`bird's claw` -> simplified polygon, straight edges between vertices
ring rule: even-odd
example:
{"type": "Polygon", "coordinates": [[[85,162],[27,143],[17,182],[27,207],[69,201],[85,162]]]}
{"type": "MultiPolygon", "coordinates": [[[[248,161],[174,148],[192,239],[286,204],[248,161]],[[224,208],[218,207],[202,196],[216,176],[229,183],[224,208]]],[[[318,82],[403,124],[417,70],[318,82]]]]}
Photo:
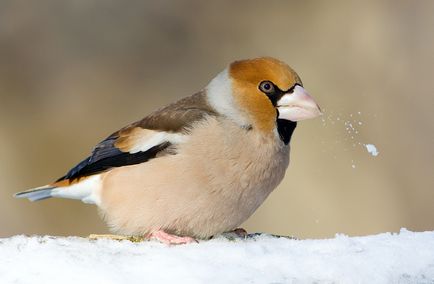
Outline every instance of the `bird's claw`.
{"type": "Polygon", "coordinates": [[[236,228],[234,230],[222,233],[222,236],[230,240],[240,239],[246,239],[248,235],[247,231],[245,229],[241,228],[236,228]]]}

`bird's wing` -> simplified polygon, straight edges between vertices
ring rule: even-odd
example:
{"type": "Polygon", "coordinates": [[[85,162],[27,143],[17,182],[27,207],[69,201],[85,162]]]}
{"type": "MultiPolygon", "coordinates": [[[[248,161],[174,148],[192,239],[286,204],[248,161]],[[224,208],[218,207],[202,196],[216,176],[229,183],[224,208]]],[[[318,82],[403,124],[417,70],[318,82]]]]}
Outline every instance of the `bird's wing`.
{"type": "Polygon", "coordinates": [[[209,116],[214,116],[218,114],[213,109],[207,102],[205,92],[200,92],[192,96],[184,98],[153,113],[143,119],[125,127],[111,135],[96,146],[89,157],[85,159],[73,168],[64,176],[55,182],[71,181],[105,171],[112,168],[142,163],[161,155],[176,153],[176,144],[185,141],[188,134],[189,129],[193,123],[201,120],[209,116]]]}

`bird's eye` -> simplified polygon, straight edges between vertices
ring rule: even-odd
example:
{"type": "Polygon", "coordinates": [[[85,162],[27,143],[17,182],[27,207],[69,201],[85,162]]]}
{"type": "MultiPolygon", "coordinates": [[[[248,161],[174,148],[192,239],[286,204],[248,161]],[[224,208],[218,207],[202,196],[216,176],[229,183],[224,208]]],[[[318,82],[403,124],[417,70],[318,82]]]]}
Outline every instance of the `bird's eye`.
{"type": "Polygon", "coordinates": [[[267,94],[273,93],[274,91],[274,84],[272,82],[268,81],[264,81],[259,84],[259,89],[263,92],[267,94]]]}

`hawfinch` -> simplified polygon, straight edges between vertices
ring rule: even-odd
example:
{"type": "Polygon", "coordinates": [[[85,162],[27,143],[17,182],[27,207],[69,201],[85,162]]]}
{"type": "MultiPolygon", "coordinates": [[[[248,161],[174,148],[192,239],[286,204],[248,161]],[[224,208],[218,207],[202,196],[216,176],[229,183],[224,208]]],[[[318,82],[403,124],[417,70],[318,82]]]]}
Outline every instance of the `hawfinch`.
{"type": "Polygon", "coordinates": [[[160,109],[112,134],[97,145],[89,156],[56,181],[45,186],[18,193],[14,196],[35,201],[53,197],[76,199],[86,203],[96,204],[100,210],[104,219],[114,232],[121,235],[155,238],[165,243],[187,243],[233,230],[250,217],[282,180],[289,163],[290,140],[298,121],[319,116],[321,112],[317,104],[305,90],[299,76],[286,64],[273,58],[266,57],[247,60],[235,61],[215,77],[203,90],[160,109]]]}

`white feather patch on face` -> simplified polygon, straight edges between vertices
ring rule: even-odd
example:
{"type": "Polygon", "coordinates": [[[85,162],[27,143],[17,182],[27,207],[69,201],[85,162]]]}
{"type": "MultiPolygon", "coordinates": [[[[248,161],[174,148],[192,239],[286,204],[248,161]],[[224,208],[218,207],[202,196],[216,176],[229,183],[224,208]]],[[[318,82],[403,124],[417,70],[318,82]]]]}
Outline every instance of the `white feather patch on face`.
{"type": "Polygon", "coordinates": [[[221,114],[226,116],[230,118],[240,125],[245,125],[249,124],[247,120],[236,107],[234,102],[232,88],[232,83],[229,74],[228,67],[220,73],[210,82],[206,88],[209,104],[216,110],[221,114]]]}
{"type": "Polygon", "coordinates": [[[101,179],[100,175],[95,175],[84,179],[83,180],[68,186],[55,188],[51,191],[51,196],[55,197],[72,199],[76,199],[80,200],[85,203],[99,205],[100,202],[101,179]]]}
{"type": "Polygon", "coordinates": [[[173,144],[177,144],[185,142],[187,140],[187,136],[182,134],[172,133],[162,131],[146,130],[144,128],[143,133],[140,137],[135,140],[134,145],[130,148],[128,152],[132,154],[140,152],[144,152],[148,150],[153,147],[166,142],[169,142],[173,144]]]}

